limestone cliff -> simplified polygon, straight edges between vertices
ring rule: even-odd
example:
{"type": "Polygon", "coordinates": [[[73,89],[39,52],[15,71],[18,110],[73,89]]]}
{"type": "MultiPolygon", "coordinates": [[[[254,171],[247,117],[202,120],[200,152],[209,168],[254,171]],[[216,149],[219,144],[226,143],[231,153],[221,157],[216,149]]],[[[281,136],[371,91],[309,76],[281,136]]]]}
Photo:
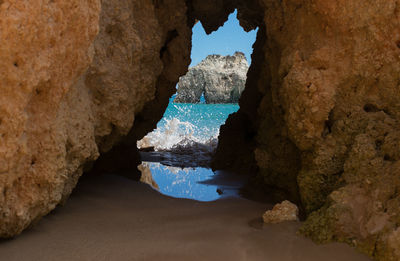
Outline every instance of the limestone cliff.
{"type": "Polygon", "coordinates": [[[206,102],[207,103],[237,103],[243,90],[244,90],[248,68],[248,64],[244,54],[240,52],[235,52],[234,56],[209,55],[197,65],[189,69],[188,73],[179,79],[178,86],[177,95],[174,102],[183,103],[198,103],[203,94],[206,102]]]}

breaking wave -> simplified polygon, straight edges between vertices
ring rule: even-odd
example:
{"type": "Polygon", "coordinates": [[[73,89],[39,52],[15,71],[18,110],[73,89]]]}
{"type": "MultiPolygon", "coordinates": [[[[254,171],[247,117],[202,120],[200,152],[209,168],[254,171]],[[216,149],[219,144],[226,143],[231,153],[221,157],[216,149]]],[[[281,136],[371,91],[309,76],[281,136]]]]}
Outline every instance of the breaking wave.
{"type": "Polygon", "coordinates": [[[176,118],[165,119],[165,123],[152,132],[148,134],[141,140],[137,142],[137,146],[139,149],[152,148],[156,151],[168,151],[177,154],[187,155],[188,154],[203,154],[203,156],[209,155],[210,157],[214,152],[218,143],[218,130],[208,130],[203,127],[200,131],[197,126],[196,126],[189,122],[180,120],[176,118]],[[202,133],[206,133],[209,135],[202,135],[202,133]]]}
{"type": "Polygon", "coordinates": [[[141,151],[141,155],[142,161],[154,162],[158,162],[168,166],[183,167],[202,167],[209,168],[218,144],[218,138],[220,126],[224,123],[229,115],[239,109],[238,104],[182,104],[174,103],[171,99],[164,116],[157,125],[157,129],[148,134],[141,140],[137,142],[137,146],[141,151]]]}

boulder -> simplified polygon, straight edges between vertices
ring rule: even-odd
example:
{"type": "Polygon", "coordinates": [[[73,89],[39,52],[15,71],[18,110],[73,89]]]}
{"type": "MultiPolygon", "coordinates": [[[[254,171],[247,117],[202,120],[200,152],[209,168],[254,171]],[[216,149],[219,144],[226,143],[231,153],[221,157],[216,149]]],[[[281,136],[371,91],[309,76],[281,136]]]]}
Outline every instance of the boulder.
{"type": "Polygon", "coordinates": [[[298,217],[299,211],[297,206],[289,201],[286,200],[278,204],[275,205],[272,210],[269,210],[264,213],[262,218],[263,218],[264,223],[272,224],[279,223],[286,221],[298,221],[299,219],[298,217]]]}

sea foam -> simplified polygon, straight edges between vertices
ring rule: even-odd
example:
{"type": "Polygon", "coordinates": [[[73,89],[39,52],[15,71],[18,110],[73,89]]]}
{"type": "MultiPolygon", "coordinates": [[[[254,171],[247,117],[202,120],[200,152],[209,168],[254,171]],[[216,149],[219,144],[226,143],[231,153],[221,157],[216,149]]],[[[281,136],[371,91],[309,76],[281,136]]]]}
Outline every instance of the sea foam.
{"type": "Polygon", "coordinates": [[[200,159],[210,158],[215,151],[218,143],[219,128],[225,121],[230,114],[237,111],[239,107],[237,104],[187,104],[173,103],[172,98],[163,117],[157,125],[157,128],[148,134],[141,140],[137,142],[138,149],[143,149],[152,147],[157,152],[170,152],[174,154],[187,156],[192,155],[200,159]]]}
{"type": "Polygon", "coordinates": [[[199,131],[196,131],[197,127],[193,124],[189,122],[183,122],[176,118],[175,118],[165,120],[165,125],[160,126],[152,132],[148,134],[141,140],[137,142],[138,149],[153,147],[155,151],[173,151],[179,153],[193,153],[197,152],[204,153],[213,153],[218,143],[219,130],[213,132],[209,131],[207,136],[199,135],[199,131]]]}

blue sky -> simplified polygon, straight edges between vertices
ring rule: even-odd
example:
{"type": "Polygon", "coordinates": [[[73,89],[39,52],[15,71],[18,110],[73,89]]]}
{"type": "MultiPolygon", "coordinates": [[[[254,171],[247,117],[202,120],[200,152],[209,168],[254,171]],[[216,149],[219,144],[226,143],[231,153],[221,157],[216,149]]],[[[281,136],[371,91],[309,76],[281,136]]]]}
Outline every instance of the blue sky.
{"type": "Polygon", "coordinates": [[[190,66],[191,67],[197,64],[206,57],[211,54],[233,55],[236,50],[245,53],[247,59],[250,65],[251,60],[252,46],[255,41],[257,30],[254,30],[247,33],[240,27],[239,22],[236,17],[238,11],[236,11],[230,15],[228,21],[216,31],[208,35],[205,32],[200,22],[199,22],[193,27],[192,46],[192,51],[191,56],[192,62],[190,66]]]}

